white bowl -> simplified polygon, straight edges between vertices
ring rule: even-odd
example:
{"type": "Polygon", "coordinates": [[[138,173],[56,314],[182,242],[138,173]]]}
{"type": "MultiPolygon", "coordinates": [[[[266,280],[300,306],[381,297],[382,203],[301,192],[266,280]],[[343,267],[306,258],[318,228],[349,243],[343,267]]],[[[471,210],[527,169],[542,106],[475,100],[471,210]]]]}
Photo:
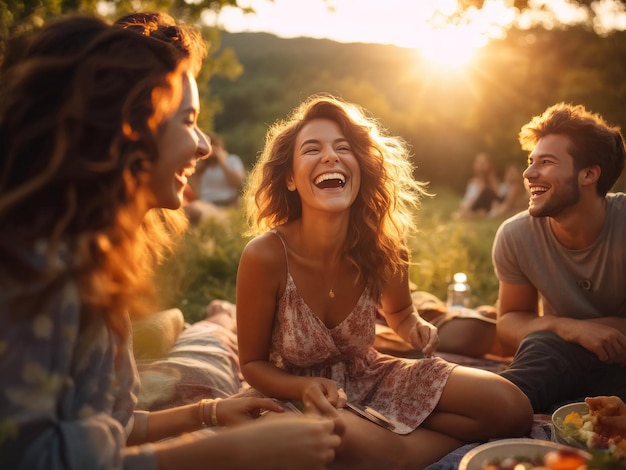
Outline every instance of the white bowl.
{"type": "Polygon", "coordinates": [[[563,423],[565,418],[569,413],[576,412],[582,416],[588,414],[589,410],[587,404],[583,402],[577,402],[562,406],[552,413],[552,424],[554,437],[558,443],[582,449],[587,449],[586,444],[570,436],[566,436],[563,432],[563,423]]]}
{"type": "MultiPolygon", "coordinates": [[[[572,447],[548,441],[526,438],[518,438],[514,439],[504,439],[490,442],[479,446],[469,451],[462,459],[457,470],[482,470],[485,461],[496,459],[502,459],[516,457],[523,457],[534,458],[538,456],[542,457],[552,451],[564,449],[573,450],[572,447]]],[[[579,451],[585,459],[591,459],[591,455],[587,452],[579,451]]]]}

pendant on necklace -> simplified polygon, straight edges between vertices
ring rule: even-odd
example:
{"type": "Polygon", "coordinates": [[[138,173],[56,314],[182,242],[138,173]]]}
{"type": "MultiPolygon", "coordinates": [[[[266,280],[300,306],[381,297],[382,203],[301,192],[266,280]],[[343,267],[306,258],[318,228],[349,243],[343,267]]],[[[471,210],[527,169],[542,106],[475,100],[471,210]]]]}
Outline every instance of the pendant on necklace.
{"type": "Polygon", "coordinates": [[[333,288],[331,288],[328,293],[328,297],[332,299],[336,296],[335,295],[333,288]]]}

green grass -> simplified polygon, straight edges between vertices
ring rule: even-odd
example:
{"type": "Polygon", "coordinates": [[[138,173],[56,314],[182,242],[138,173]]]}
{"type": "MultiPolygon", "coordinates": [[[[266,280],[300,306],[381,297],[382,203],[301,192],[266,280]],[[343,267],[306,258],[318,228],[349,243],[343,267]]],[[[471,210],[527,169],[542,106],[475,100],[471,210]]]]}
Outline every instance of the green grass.
{"type": "Polygon", "coordinates": [[[193,323],[204,318],[206,305],[213,299],[223,299],[234,302],[237,269],[240,255],[247,241],[240,233],[244,223],[241,214],[232,211],[226,223],[210,220],[190,228],[185,236],[180,239],[174,253],[160,268],[157,273],[157,284],[161,303],[164,308],[178,307],[182,311],[187,322],[193,323]]]}
{"type": "MultiPolygon", "coordinates": [[[[430,292],[445,300],[447,285],[455,272],[463,271],[468,275],[473,305],[492,304],[496,301],[498,286],[491,263],[491,246],[494,235],[501,220],[456,220],[451,216],[459,204],[459,196],[443,188],[437,189],[430,189],[436,196],[424,200],[419,215],[420,233],[410,241],[413,255],[410,276],[418,289],[430,292]]],[[[241,236],[243,220],[240,213],[232,212],[226,224],[209,221],[192,228],[179,242],[175,252],[158,271],[157,280],[161,303],[164,308],[177,307],[182,310],[186,320],[191,323],[204,318],[206,305],[213,299],[224,299],[234,302],[236,274],[240,254],[248,240],[241,236]]]]}
{"type": "Polygon", "coordinates": [[[471,305],[492,304],[496,302],[498,291],[498,283],[494,273],[491,261],[491,248],[494,235],[502,219],[488,219],[464,220],[454,219],[452,215],[459,205],[459,195],[442,188],[430,190],[436,196],[424,200],[419,215],[420,232],[411,241],[413,267],[409,270],[411,279],[416,285],[418,290],[429,291],[445,301],[448,284],[455,272],[466,272],[471,289],[471,305]]]}

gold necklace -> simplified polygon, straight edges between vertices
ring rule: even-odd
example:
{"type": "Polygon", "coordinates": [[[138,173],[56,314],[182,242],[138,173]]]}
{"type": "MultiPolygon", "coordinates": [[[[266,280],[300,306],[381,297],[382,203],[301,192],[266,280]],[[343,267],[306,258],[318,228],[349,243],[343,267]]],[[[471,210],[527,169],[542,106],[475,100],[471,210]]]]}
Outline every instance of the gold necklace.
{"type": "Polygon", "coordinates": [[[336,295],[335,291],[334,290],[334,284],[336,283],[340,273],[341,265],[335,274],[335,276],[331,284],[330,290],[328,292],[328,296],[330,299],[334,299],[336,295]]]}

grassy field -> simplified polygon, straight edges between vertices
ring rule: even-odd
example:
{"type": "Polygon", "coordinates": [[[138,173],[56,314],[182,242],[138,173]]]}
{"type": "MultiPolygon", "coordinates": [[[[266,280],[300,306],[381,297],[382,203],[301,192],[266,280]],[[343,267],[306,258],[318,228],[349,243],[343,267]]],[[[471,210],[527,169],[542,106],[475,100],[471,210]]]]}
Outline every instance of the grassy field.
{"type": "Polygon", "coordinates": [[[492,304],[497,300],[498,283],[494,273],[491,261],[491,250],[493,238],[498,227],[503,219],[485,219],[463,220],[455,219],[451,216],[458,206],[459,196],[443,189],[439,190],[435,188],[430,191],[436,196],[424,200],[418,217],[420,232],[411,242],[414,264],[410,273],[412,281],[416,284],[418,289],[430,292],[442,299],[446,297],[447,286],[453,274],[460,271],[466,273],[472,290],[471,305],[492,304]]]}
{"type": "MultiPolygon", "coordinates": [[[[453,220],[452,214],[458,206],[459,196],[444,189],[430,188],[435,197],[424,200],[418,218],[421,232],[411,240],[414,264],[410,272],[411,279],[419,290],[431,292],[444,300],[449,279],[455,272],[462,271],[467,273],[472,290],[472,305],[493,304],[497,297],[497,281],[493,272],[490,253],[493,237],[501,220],[453,220]]],[[[228,223],[207,222],[190,229],[187,235],[180,240],[176,252],[159,270],[157,279],[163,308],[177,307],[182,310],[187,321],[192,323],[204,317],[204,308],[212,299],[225,299],[234,302],[236,273],[240,254],[247,241],[240,234],[243,221],[239,213],[233,211],[228,223]]]]}

